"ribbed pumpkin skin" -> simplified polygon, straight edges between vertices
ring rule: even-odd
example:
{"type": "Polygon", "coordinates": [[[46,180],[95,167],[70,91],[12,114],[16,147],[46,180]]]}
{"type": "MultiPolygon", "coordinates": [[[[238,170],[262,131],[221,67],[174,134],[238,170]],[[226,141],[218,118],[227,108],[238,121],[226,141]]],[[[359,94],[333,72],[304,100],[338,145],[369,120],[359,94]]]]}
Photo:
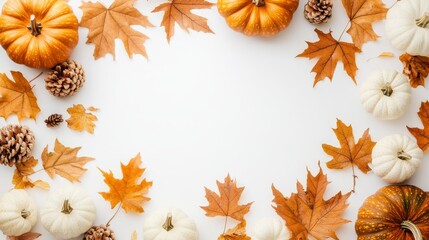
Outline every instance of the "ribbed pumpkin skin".
{"type": "Polygon", "coordinates": [[[3,5],[2,14],[0,17],[0,43],[12,60],[17,63],[26,65],[33,68],[50,68],[68,59],[72,51],[78,42],[78,21],[69,5],[64,0],[9,0],[3,5]],[[34,15],[36,22],[42,24],[41,34],[35,37],[27,27],[30,25],[32,15],[34,15]]]}
{"type": "Polygon", "coordinates": [[[400,227],[403,221],[409,220],[419,228],[424,239],[429,239],[429,194],[414,186],[407,185],[401,186],[387,186],[380,189],[373,195],[367,198],[359,210],[358,214],[358,218],[355,225],[355,229],[358,236],[357,240],[414,240],[412,233],[400,227]]]}
{"type": "Polygon", "coordinates": [[[274,35],[287,28],[292,19],[293,15],[297,8],[300,0],[265,0],[265,5],[257,7],[251,0],[218,0],[217,6],[220,14],[225,17],[228,25],[235,30],[251,36],[261,36],[268,37],[274,35]]]}

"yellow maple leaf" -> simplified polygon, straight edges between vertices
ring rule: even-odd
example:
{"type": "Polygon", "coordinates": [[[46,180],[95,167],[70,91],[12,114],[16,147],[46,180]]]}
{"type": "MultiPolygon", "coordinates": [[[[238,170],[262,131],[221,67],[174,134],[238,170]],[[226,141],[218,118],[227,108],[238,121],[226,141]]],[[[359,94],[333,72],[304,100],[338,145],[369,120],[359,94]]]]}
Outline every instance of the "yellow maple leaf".
{"type": "Polygon", "coordinates": [[[16,169],[15,169],[13,177],[12,182],[15,186],[16,189],[21,189],[37,187],[47,190],[50,188],[50,187],[48,183],[41,180],[37,180],[33,182],[29,177],[31,175],[35,173],[34,169],[33,168],[38,164],[38,160],[33,157],[30,158],[30,159],[22,163],[20,162],[15,164],[16,169]]]}
{"type": "MultiPolygon", "coordinates": [[[[70,118],[66,120],[67,123],[69,128],[73,130],[79,131],[81,132],[85,130],[93,135],[95,124],[93,123],[99,119],[96,116],[91,113],[87,111],[83,105],[79,104],[75,105],[73,105],[73,107],[67,109],[67,111],[70,115],[70,118]]],[[[88,110],[93,112],[97,110],[97,109],[93,107],[89,107],[88,110]]]]}
{"type": "Polygon", "coordinates": [[[123,176],[121,180],[114,177],[112,171],[109,171],[109,173],[102,171],[104,170],[99,169],[104,177],[104,182],[109,186],[110,190],[109,192],[100,192],[100,195],[106,200],[110,202],[112,210],[118,203],[124,209],[126,213],[131,212],[141,213],[144,212],[142,205],[146,202],[150,200],[150,198],[144,196],[152,185],[152,182],[149,182],[144,179],[139,181],[145,170],[146,169],[138,167],[142,164],[140,153],[137,156],[131,159],[127,166],[121,163],[121,168],[123,176]]]}

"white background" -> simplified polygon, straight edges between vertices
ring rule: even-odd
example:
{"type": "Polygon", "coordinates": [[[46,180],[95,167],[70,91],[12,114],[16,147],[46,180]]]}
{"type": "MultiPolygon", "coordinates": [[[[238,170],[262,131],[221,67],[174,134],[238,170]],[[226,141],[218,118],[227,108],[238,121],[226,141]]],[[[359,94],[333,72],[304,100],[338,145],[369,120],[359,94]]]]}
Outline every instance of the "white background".
{"type": "MultiPolygon", "coordinates": [[[[164,29],[160,27],[148,28],[134,27],[150,37],[145,45],[150,60],[136,55],[129,60],[120,40],[116,41],[116,61],[109,55],[97,61],[92,57],[94,46],[85,44],[88,29],[80,28],[80,41],[71,58],[83,64],[87,75],[87,81],[83,89],[75,96],[63,99],[52,96],[44,89],[44,75],[36,80],[34,90],[42,110],[36,121],[30,120],[21,121],[34,131],[37,138],[34,154],[38,160],[43,149],[47,144],[52,149],[56,138],[69,147],[83,146],[80,155],[95,157],[96,161],[87,164],[88,171],[77,185],[89,192],[97,206],[96,224],[105,223],[114,212],[98,193],[109,190],[97,168],[113,171],[120,178],[120,161],[126,163],[138,153],[142,154],[145,177],[154,183],[148,195],[152,200],[144,205],[145,214],[125,214],[122,210],[111,224],[120,239],[129,239],[134,230],[142,237],[142,224],[152,212],[164,207],[177,206],[195,220],[202,240],[215,239],[223,230],[224,217],[207,218],[200,206],[207,205],[203,186],[216,190],[215,180],[223,180],[228,173],[245,189],[241,203],[255,201],[248,216],[248,233],[261,217],[277,217],[271,206],[273,197],[270,187],[274,185],[287,196],[296,191],[296,181],[306,182],[306,167],[316,175],[319,161],[330,181],[325,197],[329,198],[338,191],[349,192],[352,186],[352,169],[329,170],[325,163],[331,159],[321,148],[322,143],[339,146],[332,130],[338,118],[353,126],[356,139],[369,127],[372,138],[376,141],[389,134],[398,133],[409,135],[405,125],[422,127],[416,114],[421,102],[427,100],[428,90],[422,87],[413,90],[412,102],[405,116],[398,120],[386,122],[378,120],[364,111],[360,103],[358,89],[371,71],[392,68],[402,72],[402,65],[398,59],[400,52],[395,51],[384,37],[364,45],[362,54],[357,54],[357,87],[345,73],[340,62],[332,83],[326,80],[313,87],[314,74],[310,72],[316,61],[294,57],[307,47],[305,41],[318,41],[313,26],[306,21],[302,13],[305,1],[301,2],[290,27],[275,37],[267,39],[247,37],[230,29],[214,7],[210,10],[194,11],[208,18],[210,26],[216,34],[187,33],[177,27],[169,45],[166,40],[164,29]],[[63,113],[67,119],[66,108],[79,104],[101,108],[96,114],[99,119],[94,135],[72,131],[65,124],[53,129],[46,128],[43,120],[52,113],[63,113]],[[395,58],[367,60],[386,51],[395,52],[395,58]]],[[[340,239],[356,239],[354,224],[358,210],[364,199],[386,184],[371,173],[365,175],[358,171],[357,192],[349,198],[349,207],[343,217],[352,221],[337,231],[340,239]]],[[[329,23],[319,27],[325,31],[332,30],[334,37],[338,37],[347,23],[347,17],[340,1],[335,1],[334,14],[329,23]]],[[[11,62],[4,51],[0,50],[0,72],[22,71],[29,80],[41,72],[11,62]]],[[[140,1],[135,5],[155,25],[159,26],[163,14],[150,12],[163,0],[140,1]]],[[[427,153],[420,169],[407,183],[414,184],[425,190],[429,189],[427,178],[428,164],[427,153]]],[[[52,180],[42,171],[31,177],[48,181],[54,190],[71,184],[58,176],[52,180]]],[[[13,187],[11,183],[13,168],[1,167],[1,194],[13,187]]],[[[50,192],[31,188],[30,192],[40,208],[50,192]]],[[[71,4],[79,19],[82,15],[79,0],[72,0],[71,4]]],[[[34,230],[43,234],[42,239],[55,239],[38,224],[34,230]]],[[[374,24],[377,34],[384,36],[384,22],[374,24]]],[[[18,123],[14,115],[6,123],[18,123]]],[[[113,0],[102,0],[108,7],[113,0]]],[[[350,36],[344,35],[344,41],[350,41],[350,36]]],[[[386,1],[386,5],[391,7],[392,0],[386,1]]]]}

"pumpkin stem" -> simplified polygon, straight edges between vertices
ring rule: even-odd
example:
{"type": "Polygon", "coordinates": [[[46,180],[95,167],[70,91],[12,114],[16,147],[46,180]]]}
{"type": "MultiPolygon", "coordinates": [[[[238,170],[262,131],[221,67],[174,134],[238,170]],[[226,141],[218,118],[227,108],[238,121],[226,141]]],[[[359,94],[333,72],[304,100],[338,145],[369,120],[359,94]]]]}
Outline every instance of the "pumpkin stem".
{"type": "Polygon", "coordinates": [[[411,159],[412,158],[411,155],[410,155],[402,150],[399,152],[398,153],[398,158],[402,160],[407,161],[411,159]]]}
{"type": "Polygon", "coordinates": [[[31,31],[31,34],[35,36],[36,37],[41,34],[42,27],[40,23],[37,23],[34,15],[32,15],[31,18],[30,24],[31,25],[27,26],[27,29],[31,31]]]}
{"type": "Polygon", "coordinates": [[[429,24],[429,12],[426,12],[421,18],[417,19],[416,18],[416,22],[417,26],[424,28],[426,28],[429,24]]]}
{"type": "Polygon", "coordinates": [[[256,5],[258,7],[266,5],[265,4],[265,0],[252,0],[252,3],[256,5]]]}
{"type": "Polygon", "coordinates": [[[392,95],[393,91],[393,90],[390,84],[386,84],[381,90],[382,92],[385,96],[390,97],[392,95]]]}
{"type": "Polygon", "coordinates": [[[61,212],[65,214],[70,214],[73,210],[73,209],[70,204],[69,201],[70,200],[65,200],[63,204],[62,210],[61,212]]]}
{"type": "Polygon", "coordinates": [[[25,210],[21,210],[21,217],[25,219],[30,216],[31,213],[29,211],[25,210]]]}
{"type": "Polygon", "coordinates": [[[420,229],[414,224],[410,221],[406,220],[401,223],[401,227],[404,229],[411,231],[414,237],[414,240],[423,240],[423,238],[420,229]]]}
{"type": "Polygon", "coordinates": [[[172,215],[170,211],[167,216],[166,220],[162,226],[167,232],[173,229],[174,227],[172,223],[172,215]]]}

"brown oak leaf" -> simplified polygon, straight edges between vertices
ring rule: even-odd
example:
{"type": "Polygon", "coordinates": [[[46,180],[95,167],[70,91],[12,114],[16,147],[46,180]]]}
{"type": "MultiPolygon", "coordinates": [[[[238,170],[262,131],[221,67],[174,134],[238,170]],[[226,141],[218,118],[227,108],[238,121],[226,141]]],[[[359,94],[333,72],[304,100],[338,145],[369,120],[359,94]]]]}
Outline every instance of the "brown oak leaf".
{"type": "Polygon", "coordinates": [[[406,53],[400,56],[400,61],[402,62],[404,66],[403,73],[408,76],[409,80],[410,78],[410,83],[412,87],[416,88],[419,86],[423,86],[424,88],[425,79],[429,74],[429,57],[421,56],[413,56],[406,53]]]}
{"type": "Polygon", "coordinates": [[[72,148],[66,147],[63,145],[56,139],[54,148],[54,152],[48,152],[48,146],[45,147],[42,153],[42,158],[43,166],[47,174],[53,179],[56,174],[72,182],[80,182],[79,178],[88,170],[83,167],[86,163],[96,159],[89,157],[76,157],[81,147],[72,148]]]}
{"type": "MultiPolygon", "coordinates": [[[[66,120],[68,127],[73,130],[82,132],[84,130],[92,134],[94,133],[94,128],[95,126],[94,121],[98,120],[96,116],[89,112],[87,112],[87,110],[83,105],[79,104],[75,105],[73,105],[73,107],[67,109],[67,111],[70,115],[70,118],[66,120]]],[[[97,110],[97,109],[93,107],[89,107],[88,110],[93,112],[97,110]]]]}
{"type": "Polygon", "coordinates": [[[132,25],[139,25],[145,27],[152,27],[153,25],[149,22],[148,18],[140,13],[133,5],[138,0],[115,0],[109,8],[98,2],[94,3],[90,2],[83,2],[81,7],[83,14],[80,24],[81,27],[89,28],[87,43],[91,43],[95,44],[95,49],[94,54],[95,60],[110,53],[115,59],[115,39],[119,38],[123,43],[129,57],[132,58],[133,54],[140,54],[147,58],[147,54],[143,43],[149,38],[147,36],[131,28],[132,25]]]}
{"type": "Polygon", "coordinates": [[[375,21],[379,21],[385,19],[388,10],[384,4],[381,0],[342,0],[343,5],[349,18],[351,25],[347,32],[349,33],[356,47],[361,48],[363,44],[369,41],[375,41],[379,37],[374,31],[372,25],[375,21]]]}
{"type": "Polygon", "coordinates": [[[31,232],[27,232],[29,233],[26,233],[20,236],[9,236],[8,235],[7,240],[33,240],[38,238],[43,234],[31,232]]]}
{"type": "Polygon", "coordinates": [[[309,236],[311,236],[315,239],[325,239],[330,238],[339,240],[335,232],[338,228],[351,221],[342,218],[341,216],[349,205],[346,202],[350,195],[350,192],[344,195],[340,192],[327,200],[323,199],[328,184],[327,177],[323,172],[319,164],[319,172],[315,177],[307,169],[307,187],[306,191],[302,185],[298,180],[297,185],[297,193],[292,193],[290,197],[286,197],[272,185],[275,206],[273,206],[278,215],[284,219],[288,228],[291,232],[292,236],[291,240],[299,240],[310,239],[309,236]]]}
{"type": "Polygon", "coordinates": [[[427,100],[426,102],[422,102],[419,110],[418,115],[423,125],[423,129],[417,128],[412,128],[407,126],[407,128],[412,135],[416,138],[418,146],[424,151],[426,151],[429,147],[429,103],[427,100]]]}
{"type": "Polygon", "coordinates": [[[251,238],[250,237],[246,235],[246,221],[244,220],[241,222],[233,228],[228,230],[228,231],[220,236],[219,236],[218,240],[251,240],[251,238]]]}
{"type": "Polygon", "coordinates": [[[139,168],[142,163],[140,153],[137,156],[131,159],[127,166],[121,163],[121,169],[123,174],[122,179],[116,179],[111,171],[108,173],[103,171],[99,169],[104,177],[104,181],[108,186],[111,190],[108,192],[100,192],[100,195],[106,200],[110,202],[112,210],[118,203],[127,213],[130,212],[140,213],[144,212],[142,205],[151,199],[143,195],[148,193],[149,188],[152,186],[152,182],[149,182],[144,179],[139,181],[145,170],[144,168],[139,168]]]}
{"type": "Polygon", "coordinates": [[[15,169],[13,177],[12,182],[15,186],[15,189],[21,189],[37,187],[47,190],[51,187],[48,183],[41,180],[37,180],[33,182],[29,177],[31,175],[36,172],[32,169],[38,164],[38,160],[33,157],[30,158],[30,159],[22,163],[23,162],[17,163],[15,165],[16,169],[15,169]]]}
{"type": "Polygon", "coordinates": [[[225,179],[223,183],[216,181],[219,191],[220,195],[214,192],[207,188],[205,188],[206,196],[205,196],[210,205],[201,207],[206,212],[206,216],[212,217],[219,216],[223,216],[230,217],[236,220],[240,221],[244,221],[244,215],[248,213],[253,202],[242,205],[238,203],[244,190],[244,187],[237,187],[235,180],[231,180],[229,174],[225,179]]]}
{"type": "Polygon", "coordinates": [[[332,80],[337,64],[339,61],[343,62],[344,68],[347,73],[352,79],[356,83],[355,77],[357,69],[355,55],[362,51],[354,45],[350,43],[344,42],[339,42],[333,38],[331,32],[327,33],[324,33],[316,28],[315,31],[317,33],[319,40],[318,42],[307,42],[308,47],[305,51],[298,55],[298,57],[305,57],[311,59],[318,58],[317,64],[313,67],[312,72],[316,73],[313,86],[315,86],[318,82],[324,80],[327,76],[332,82],[332,80]]]}
{"type": "Polygon", "coordinates": [[[14,81],[10,80],[4,73],[0,73],[0,116],[6,119],[12,114],[16,114],[19,121],[25,118],[31,118],[35,120],[37,115],[41,111],[37,103],[37,99],[33,92],[29,82],[25,79],[21,72],[11,71],[12,76],[14,81]]]}
{"type": "Polygon", "coordinates": [[[167,35],[167,40],[169,43],[171,38],[174,34],[175,24],[177,23],[181,28],[187,32],[189,32],[189,29],[209,33],[213,33],[207,23],[207,19],[197,15],[191,12],[192,10],[197,9],[207,9],[211,8],[215,4],[202,0],[172,0],[161,4],[151,12],[158,12],[165,11],[164,16],[161,25],[165,27],[165,31],[167,35]]]}

